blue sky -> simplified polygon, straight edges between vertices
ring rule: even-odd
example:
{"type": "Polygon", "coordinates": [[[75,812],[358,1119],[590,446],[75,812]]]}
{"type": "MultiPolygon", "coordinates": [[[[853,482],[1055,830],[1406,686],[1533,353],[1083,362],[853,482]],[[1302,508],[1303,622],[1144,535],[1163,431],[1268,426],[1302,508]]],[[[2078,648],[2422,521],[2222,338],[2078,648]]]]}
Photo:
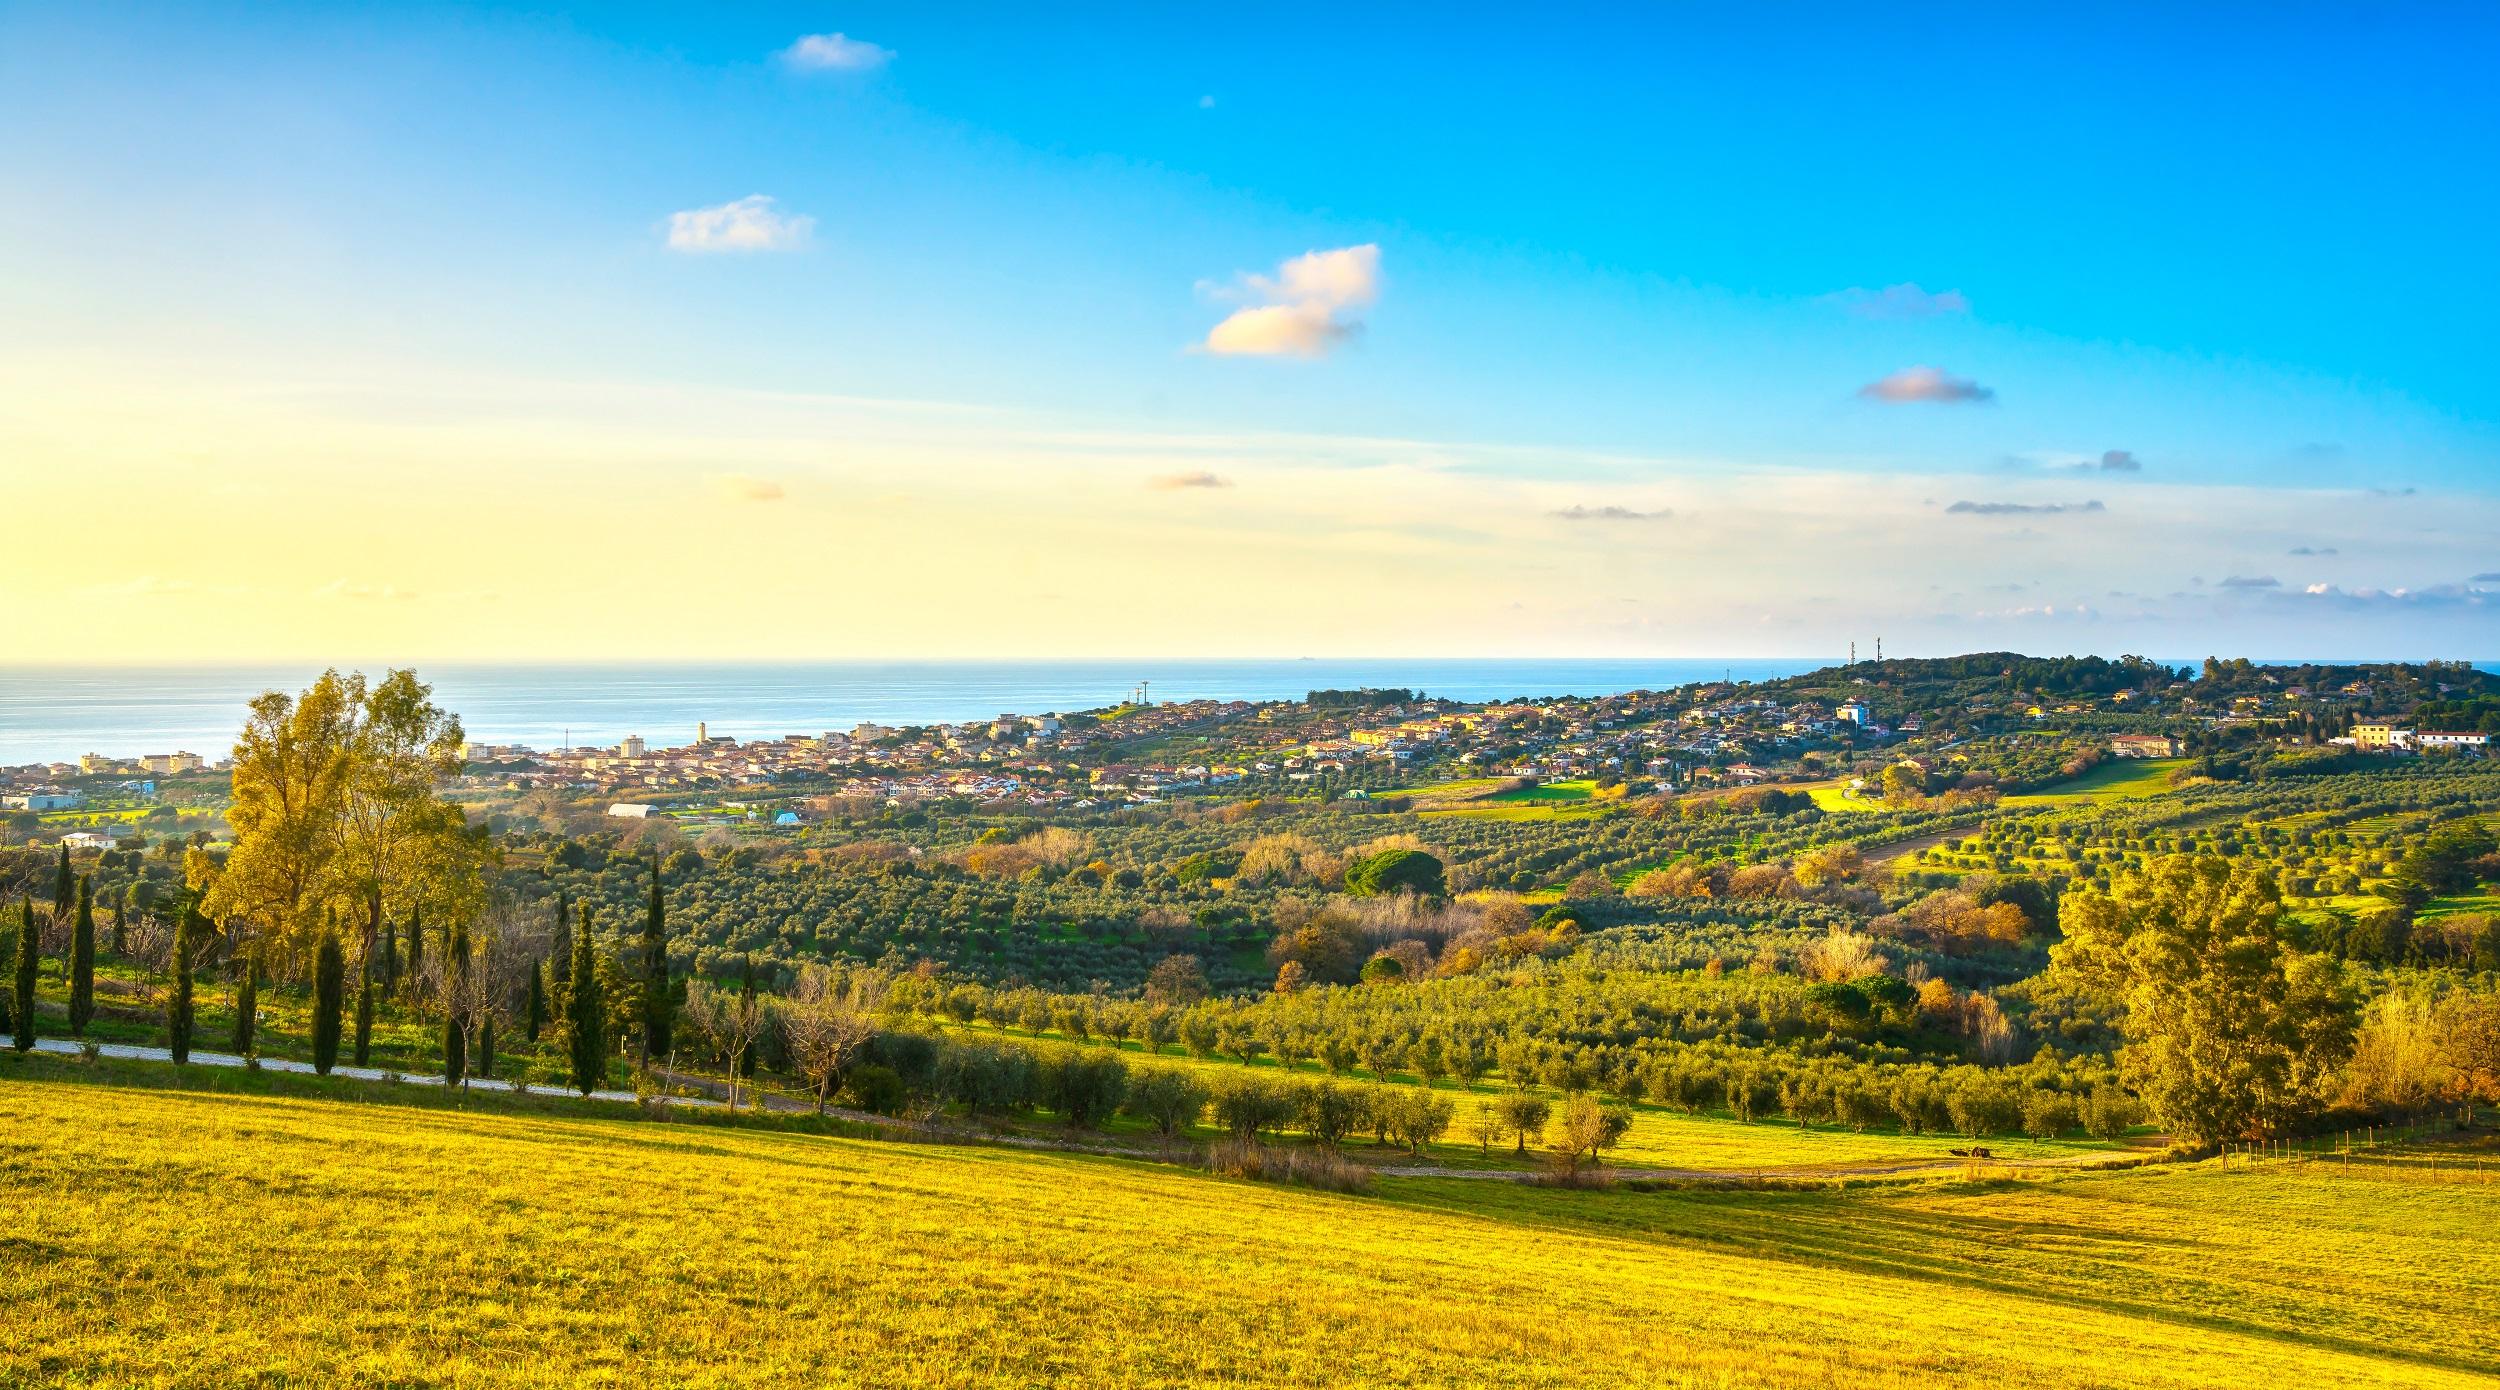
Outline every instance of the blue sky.
{"type": "MultiPolygon", "coordinates": [[[[174,458],[277,496],[442,482],[500,497],[514,536],[542,536],[586,488],[640,495],[694,553],[728,552],[882,497],[926,553],[964,546],[972,575],[903,604],[907,625],[801,623],[795,588],[710,655],[983,654],[991,637],[956,616],[973,594],[1019,587],[1159,631],[1231,630],[1266,651],[1357,650],[1370,638],[1314,610],[1348,587],[1479,615],[1414,631],[1428,651],[1828,651],[1877,627],[1938,647],[2491,653],[2499,398],[2486,344],[2494,313],[2495,14],[2472,6],[2106,7],[2051,17],[1993,7],[1297,8],[822,6],[497,7],[0,5],[0,348],[20,370],[12,453],[57,479],[96,459],[235,528],[253,524],[174,458]],[[1188,575],[1206,545],[1306,578],[1268,614],[1188,575]],[[1108,579],[1093,565],[1106,528],[1195,536],[1108,579]],[[95,424],[112,398],[158,399],[156,432],[95,424]],[[705,214],[761,241],[672,241],[672,216],[705,214]],[[249,458],[174,424],[206,400],[249,458]],[[1377,524],[1310,552],[1347,507],[1377,524]]],[[[590,584],[502,561],[449,586],[406,557],[328,553],[242,575],[165,563],[111,579],[111,643],[180,631],[213,593],[287,599],[262,656],[373,629],[369,613],[321,617],[308,595],[390,591],[399,640],[473,657],[522,631],[492,608],[671,600],[590,584]]],[[[1075,650],[1146,650],[1096,634],[1075,650]]]]}

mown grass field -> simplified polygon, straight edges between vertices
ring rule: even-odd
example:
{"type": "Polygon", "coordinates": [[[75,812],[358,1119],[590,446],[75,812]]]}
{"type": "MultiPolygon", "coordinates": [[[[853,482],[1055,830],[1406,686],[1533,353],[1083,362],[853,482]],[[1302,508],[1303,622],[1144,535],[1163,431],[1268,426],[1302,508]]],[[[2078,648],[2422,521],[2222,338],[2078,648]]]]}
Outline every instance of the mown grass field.
{"type": "Polygon", "coordinates": [[[2340,1179],[2317,1172],[2158,1171],[2034,1184],[1808,1192],[1573,1192],[1460,1180],[1385,1180],[1368,1196],[1328,1195],[1113,1159],[659,1124],[91,1086],[0,1062],[1,1383],[16,1385],[1549,1385],[1869,1386],[2472,1385],[2500,1364],[2486,1296],[2500,1265],[2500,1187],[2340,1179]]]}
{"type": "Polygon", "coordinates": [[[2431,899],[2418,913],[2419,918],[2430,919],[2463,913],[2488,914],[2500,914],[2500,892],[2482,892],[2447,896],[2431,899]]]}
{"type": "Polygon", "coordinates": [[[1874,812],[1888,809],[1882,801],[1853,794],[1846,786],[1831,784],[1811,787],[1807,789],[1816,807],[1828,813],[1839,812],[1874,812]]]}
{"type": "Polygon", "coordinates": [[[2079,776],[2056,783],[2048,791],[2004,797],[2002,805],[2015,808],[2091,805],[2158,794],[2169,789],[2168,776],[2191,761],[2184,759],[2109,759],[2089,769],[2079,776]]]}
{"type": "MultiPolygon", "coordinates": [[[[1544,783],[1493,793],[1487,800],[1503,803],[1518,804],[1578,802],[1605,795],[1593,779],[1572,779],[1544,783]]],[[[1612,795],[1621,796],[1619,789],[1612,795]]]]}
{"type": "Polygon", "coordinates": [[[1595,817],[1620,804],[1625,796],[1624,787],[1601,788],[1594,779],[1570,779],[1525,786],[1510,785],[1508,779],[1474,778],[1427,785],[1403,793],[1416,799],[1419,813],[1425,817],[1454,816],[1513,822],[1541,822],[1595,817]]]}

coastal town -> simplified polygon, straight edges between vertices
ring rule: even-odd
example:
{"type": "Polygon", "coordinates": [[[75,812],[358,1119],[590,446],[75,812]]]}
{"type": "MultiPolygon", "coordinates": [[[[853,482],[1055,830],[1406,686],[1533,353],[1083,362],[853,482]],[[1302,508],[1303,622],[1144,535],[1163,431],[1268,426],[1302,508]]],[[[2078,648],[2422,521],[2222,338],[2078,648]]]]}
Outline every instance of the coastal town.
{"type": "MultiPolygon", "coordinates": [[[[2252,690],[2213,691],[2184,671],[2094,694],[2010,686],[1974,695],[1873,663],[1772,682],[1709,682],[1670,690],[1471,704],[1405,691],[1316,691],[1302,701],[1188,700],[913,726],[856,723],[844,730],[738,736],[699,723],[684,740],[630,735],[611,745],[540,748],[472,741],[451,795],[484,804],[532,793],[598,801],[619,820],[700,812],[786,831],[840,807],[944,801],[1082,812],[1214,794],[1370,799],[1453,778],[1505,779],[1525,784],[1576,779],[1665,793],[1794,782],[1869,788],[1889,766],[1910,768],[1926,787],[1984,788],[2003,778],[2000,749],[2061,739],[2061,771],[2104,758],[2176,759],[2189,750],[2256,741],[2306,743],[2376,756],[2478,755],[2488,751],[2489,731],[2418,727],[2373,712],[2413,702],[2420,692],[2378,689],[2366,674],[2313,688],[2267,672],[2252,690]]],[[[0,812],[17,832],[71,834],[93,849],[150,824],[179,824],[182,807],[213,804],[227,760],[182,750],[0,768],[0,812]]]]}

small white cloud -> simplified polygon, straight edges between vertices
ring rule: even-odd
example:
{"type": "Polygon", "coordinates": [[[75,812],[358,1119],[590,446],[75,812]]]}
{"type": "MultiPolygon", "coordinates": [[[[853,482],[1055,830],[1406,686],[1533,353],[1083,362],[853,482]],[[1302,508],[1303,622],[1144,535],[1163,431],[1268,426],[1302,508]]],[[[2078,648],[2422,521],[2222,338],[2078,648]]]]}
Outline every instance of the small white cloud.
{"type": "Polygon", "coordinates": [[[1233,289],[1217,292],[1219,296],[1253,301],[1218,323],[1200,346],[1203,351],[1217,355],[1318,357],[1360,332],[1363,325],[1354,313],[1377,302],[1380,286],[1378,245],[1365,245],[1306,253],[1283,262],[1273,276],[1244,274],[1233,289]]]}
{"type": "Polygon", "coordinates": [[[1200,471],[1159,475],[1148,480],[1147,486],[1152,490],[1171,491],[1230,488],[1232,482],[1210,471],[1200,471]]]}
{"type": "Polygon", "coordinates": [[[1576,522],[1646,521],[1663,520],[1673,516],[1670,508],[1646,511],[1616,505],[1588,506],[1576,504],[1552,511],[1548,515],[1554,519],[1576,522]]]}
{"type": "Polygon", "coordinates": [[[1994,399],[1994,391],[1971,380],[1957,377],[1935,367],[1916,366],[1901,370],[1861,388],[1858,394],[1865,398],[1890,403],[1927,402],[1949,404],[1983,403],[1994,399]]]}
{"type": "Polygon", "coordinates": [[[1253,306],[1236,311],[1210,330],[1202,350],[1215,355],[1320,357],[1360,331],[1360,323],[1341,322],[1326,308],[1300,305],[1253,306]]]}
{"type": "Polygon", "coordinates": [[[1960,290],[1930,292],[1915,283],[1903,283],[1872,290],[1857,286],[1825,297],[1826,302],[1835,303],[1852,315],[1863,318],[1888,320],[1919,319],[1970,312],[1970,302],[1960,290]]]}
{"type": "Polygon", "coordinates": [[[740,502],[768,503],[784,500],[786,493],[782,484],[774,480],[739,474],[714,475],[712,482],[715,489],[724,499],[740,502]]]}
{"type": "Polygon", "coordinates": [[[693,254],[789,250],[808,242],[816,222],[811,216],[778,212],[773,198],[758,193],[717,206],[676,212],[670,215],[666,243],[671,250],[693,254]]]}
{"type": "Polygon", "coordinates": [[[1948,514],[1989,516],[2042,515],[2073,513],[2100,513],[2106,509],[2099,500],[2089,500],[2079,503],[2052,503],[1980,502],[1960,500],[1945,508],[1948,514]]]}
{"type": "Polygon", "coordinates": [[[2098,466],[2103,471],[2139,472],[2143,466],[2141,460],[2129,450],[2107,450],[2101,455],[2098,466]]]}
{"type": "Polygon", "coordinates": [[[793,68],[814,71],[867,71],[880,68],[893,59],[895,53],[876,44],[851,38],[840,32],[804,36],[781,53],[782,60],[793,68]]]}
{"type": "Polygon", "coordinates": [[[2387,589],[2368,587],[2346,590],[2332,584],[2319,583],[2306,586],[2299,598],[2329,603],[2349,610],[2397,606],[2420,609],[2468,608],[2487,609],[2495,596],[2486,590],[2465,585],[2441,584],[2415,588],[2399,587],[2387,589]]]}

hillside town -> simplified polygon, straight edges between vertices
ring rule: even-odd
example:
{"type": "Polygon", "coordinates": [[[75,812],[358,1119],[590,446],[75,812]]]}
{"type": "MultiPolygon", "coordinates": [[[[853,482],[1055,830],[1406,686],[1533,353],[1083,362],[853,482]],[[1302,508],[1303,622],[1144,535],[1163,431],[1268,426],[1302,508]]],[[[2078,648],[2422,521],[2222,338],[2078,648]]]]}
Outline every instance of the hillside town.
{"type": "MultiPolygon", "coordinates": [[[[604,802],[619,819],[703,809],[788,828],[842,806],[958,801],[1084,812],[1210,794],[1367,798],[1449,778],[1592,782],[1668,792],[1842,779],[1863,788],[1887,765],[1908,765],[1931,784],[1984,782],[1995,750],[2054,735],[2082,758],[2169,759],[2237,740],[2310,744],[2373,756],[2484,755],[2490,732],[2423,726],[2377,712],[2413,699],[2366,675],[2314,687],[2261,668],[2232,690],[2228,671],[2192,681],[2185,670],[2098,693],[2005,686],[1975,694],[1936,679],[1913,662],[1844,667],[1768,684],[1713,682],[1666,690],[1469,705],[1407,691],[1315,692],[1303,701],[1187,700],[912,726],[857,722],[847,729],[739,737],[699,723],[683,741],[638,734],[609,745],[548,748],[472,742],[452,794],[482,802],[536,793],[604,802]]],[[[23,833],[47,828],[104,839],[216,797],[226,760],[176,751],[126,756],[103,754],[0,770],[0,811],[23,833]]]]}

